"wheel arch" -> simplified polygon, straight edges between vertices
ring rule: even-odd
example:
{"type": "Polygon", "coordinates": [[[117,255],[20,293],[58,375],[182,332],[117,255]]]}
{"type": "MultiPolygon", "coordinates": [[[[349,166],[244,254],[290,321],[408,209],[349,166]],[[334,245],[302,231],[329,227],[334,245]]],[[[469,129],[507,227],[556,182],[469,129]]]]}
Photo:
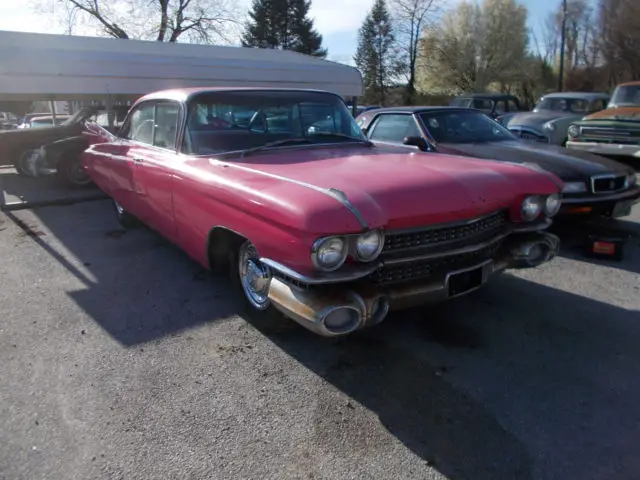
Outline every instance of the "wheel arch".
{"type": "Polygon", "coordinates": [[[215,226],[208,232],[206,249],[208,265],[211,270],[218,270],[226,268],[228,264],[229,252],[233,249],[239,247],[247,238],[243,235],[229,228],[221,226],[215,226]]]}

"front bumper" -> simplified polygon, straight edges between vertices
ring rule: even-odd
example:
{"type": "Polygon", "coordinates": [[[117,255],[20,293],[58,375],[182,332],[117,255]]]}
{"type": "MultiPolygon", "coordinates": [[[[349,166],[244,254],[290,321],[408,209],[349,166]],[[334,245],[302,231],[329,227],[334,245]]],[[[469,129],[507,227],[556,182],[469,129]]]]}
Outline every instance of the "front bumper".
{"type": "Polygon", "coordinates": [[[581,216],[592,217],[596,216],[617,217],[625,216],[629,214],[632,207],[640,201],[640,185],[627,190],[613,194],[601,195],[594,195],[578,197],[564,197],[557,217],[577,217],[581,216]]]}
{"type": "Polygon", "coordinates": [[[317,334],[329,337],[343,335],[381,322],[390,310],[407,308],[425,304],[442,302],[466,294],[483,286],[494,273],[513,268],[531,268],[549,261],[557,255],[560,241],[556,236],[547,232],[533,232],[510,235],[499,250],[491,257],[464,268],[450,271],[430,278],[386,286],[376,284],[367,279],[346,283],[308,286],[303,287],[282,277],[275,277],[271,280],[269,294],[272,305],[288,317],[317,334]],[[350,323],[337,329],[328,326],[326,321],[329,315],[341,311],[346,312],[350,323]]]}
{"type": "Polygon", "coordinates": [[[628,156],[640,158],[640,145],[634,144],[623,144],[609,143],[591,142],[571,141],[571,140],[566,143],[567,148],[585,151],[605,156],[628,156]]]}

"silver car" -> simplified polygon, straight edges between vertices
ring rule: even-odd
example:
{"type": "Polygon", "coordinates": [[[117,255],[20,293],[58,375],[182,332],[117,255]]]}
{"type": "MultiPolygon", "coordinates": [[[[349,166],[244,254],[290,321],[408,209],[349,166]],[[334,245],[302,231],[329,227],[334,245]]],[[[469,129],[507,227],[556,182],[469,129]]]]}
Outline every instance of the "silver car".
{"type": "Polygon", "coordinates": [[[544,95],[531,112],[523,112],[501,117],[497,119],[514,134],[522,139],[564,146],[568,138],[567,129],[574,122],[589,114],[602,110],[607,106],[610,96],[604,93],[570,92],[560,92],[544,95]]]}

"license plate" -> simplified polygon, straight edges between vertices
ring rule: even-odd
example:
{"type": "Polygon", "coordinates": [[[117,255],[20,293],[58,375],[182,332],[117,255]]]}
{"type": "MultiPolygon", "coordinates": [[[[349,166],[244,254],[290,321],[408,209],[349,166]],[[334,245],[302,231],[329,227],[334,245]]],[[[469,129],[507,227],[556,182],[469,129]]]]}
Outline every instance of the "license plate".
{"type": "Polygon", "coordinates": [[[616,203],[613,209],[612,216],[615,217],[620,217],[627,216],[631,214],[631,210],[636,200],[627,200],[625,201],[620,201],[616,203]]]}
{"type": "Polygon", "coordinates": [[[462,294],[474,289],[482,285],[484,276],[483,275],[484,266],[479,266],[479,267],[469,270],[449,275],[448,288],[449,296],[454,296],[462,294]]]}

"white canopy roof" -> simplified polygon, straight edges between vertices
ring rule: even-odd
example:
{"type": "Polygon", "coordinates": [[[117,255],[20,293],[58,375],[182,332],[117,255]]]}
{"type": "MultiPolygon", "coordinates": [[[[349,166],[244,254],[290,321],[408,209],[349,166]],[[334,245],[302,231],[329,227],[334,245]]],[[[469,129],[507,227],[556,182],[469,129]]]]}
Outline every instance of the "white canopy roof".
{"type": "Polygon", "coordinates": [[[116,99],[132,98],[158,90],[189,87],[257,87],[310,88],[330,91],[346,97],[363,95],[362,77],[356,68],[289,51],[235,47],[166,43],[136,40],[0,31],[0,101],[70,100],[96,98],[112,95],[116,99]]]}

